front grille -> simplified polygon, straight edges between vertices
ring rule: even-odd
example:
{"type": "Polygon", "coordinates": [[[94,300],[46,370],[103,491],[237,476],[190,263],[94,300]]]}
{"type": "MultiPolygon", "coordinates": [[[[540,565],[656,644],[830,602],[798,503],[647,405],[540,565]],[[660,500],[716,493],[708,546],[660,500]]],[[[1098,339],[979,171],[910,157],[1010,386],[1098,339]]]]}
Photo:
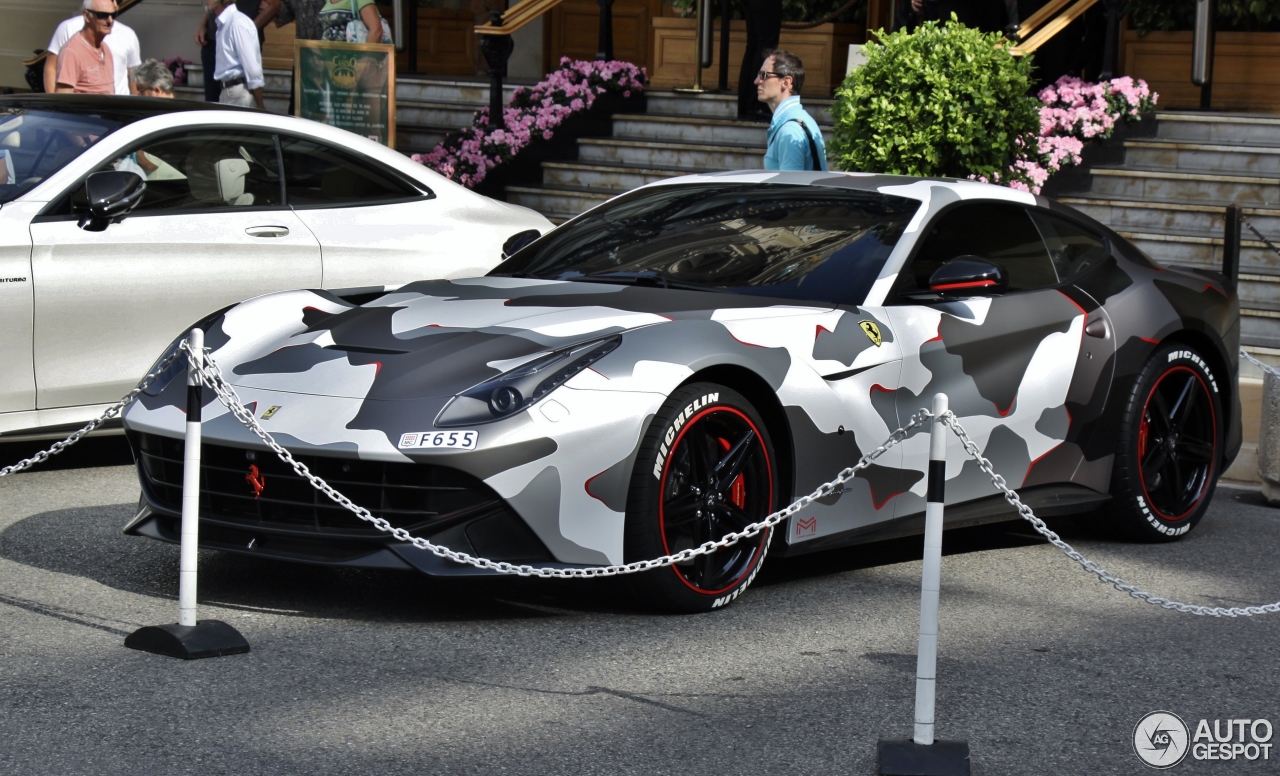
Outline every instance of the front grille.
{"type": "MultiPolygon", "coordinates": [[[[252,528],[338,537],[371,538],[388,536],[325,497],[271,452],[204,444],[201,453],[201,515],[204,519],[252,528]],[[256,499],[247,476],[255,465],[266,484],[256,499]]],[[[357,504],[394,526],[410,530],[430,524],[439,526],[501,506],[498,495],[477,478],[447,467],[409,463],[391,463],[295,454],[294,458],[357,504]]],[[[181,511],[184,441],[156,435],[129,433],[146,491],[157,507],[175,514],[181,511]]]]}

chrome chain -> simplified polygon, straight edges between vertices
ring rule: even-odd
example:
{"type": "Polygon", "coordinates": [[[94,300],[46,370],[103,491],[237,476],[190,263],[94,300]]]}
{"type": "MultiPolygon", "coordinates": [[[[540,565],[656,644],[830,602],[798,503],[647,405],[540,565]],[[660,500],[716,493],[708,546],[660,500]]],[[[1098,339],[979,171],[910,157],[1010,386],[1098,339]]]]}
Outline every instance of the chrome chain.
{"type": "Polygon", "coordinates": [[[954,413],[948,411],[941,420],[960,438],[966,453],[976,461],[980,469],[990,477],[994,486],[1017,511],[1022,518],[1026,520],[1053,545],[1103,582],[1132,597],[1163,608],[1196,615],[1218,617],[1250,616],[1280,612],[1280,602],[1260,606],[1238,607],[1209,607],[1173,601],[1142,590],[1105,570],[1096,563],[1085,558],[1056,534],[1021,501],[1017,493],[1009,487],[1002,476],[994,472],[991,462],[982,456],[978,447],[959,423],[954,413]]]}
{"type": "Polygon", "coordinates": [[[402,541],[446,559],[483,569],[526,577],[555,578],[594,578],[636,573],[685,562],[697,556],[712,553],[781,523],[837,489],[906,437],[914,429],[923,425],[932,415],[927,409],[917,412],[906,425],[893,432],[884,444],[864,455],[855,465],[840,472],[835,479],[822,485],[815,491],[760,521],[728,534],[717,541],[708,541],[699,546],[650,560],[605,566],[566,568],[538,567],[479,558],[432,543],[390,523],[353,502],[299,462],[265,430],[243,404],[233,386],[227,383],[206,347],[206,357],[197,366],[204,382],[214,390],[220,402],[244,425],[258,437],[300,476],[334,502],[366,522],[402,541]]]}
{"type": "Polygon", "coordinates": [[[1239,355],[1260,368],[1265,372],[1271,374],[1280,378],[1280,369],[1264,363],[1242,349],[1241,348],[1239,355]]]}
{"type": "Polygon", "coordinates": [[[137,386],[109,408],[100,416],[75,432],[65,439],[54,443],[51,447],[13,465],[0,468],[0,478],[22,471],[46,460],[74,444],[101,424],[118,416],[124,407],[131,403],[135,398],[153,382],[156,377],[172,364],[181,353],[181,348],[170,354],[155,366],[142,380],[137,386]]]}
{"type": "MultiPolygon", "coordinates": [[[[783,522],[840,487],[933,416],[927,408],[916,411],[907,424],[893,432],[885,443],[864,455],[854,466],[842,470],[835,479],[769,516],[719,540],[654,559],[600,567],[559,568],[537,567],[479,558],[435,544],[395,526],[353,502],[299,462],[260,425],[224,377],[207,347],[199,364],[188,353],[188,360],[232,415],[256,435],[293,470],[337,504],[396,539],[449,560],[500,573],[543,578],[594,578],[636,573],[684,562],[698,556],[715,552],[783,522]]],[[[1054,546],[1106,584],[1137,599],[1170,610],[1204,616],[1223,617],[1250,616],[1280,612],[1280,603],[1245,607],[1210,607],[1181,603],[1139,589],[1087,559],[1046,526],[996,472],[950,410],[940,418],[961,441],[963,448],[1022,517],[1054,546]]],[[[108,420],[113,419],[188,348],[185,340],[180,347],[157,364],[136,387],[98,417],[64,440],[12,466],[0,468],[0,477],[19,472],[56,455],[108,420]]],[[[1277,372],[1242,350],[1239,354],[1268,371],[1277,372]]]]}
{"type": "Polygon", "coordinates": [[[1280,249],[1259,231],[1241,211],[1241,221],[1253,234],[1276,254],[1280,256],[1280,249]]]}

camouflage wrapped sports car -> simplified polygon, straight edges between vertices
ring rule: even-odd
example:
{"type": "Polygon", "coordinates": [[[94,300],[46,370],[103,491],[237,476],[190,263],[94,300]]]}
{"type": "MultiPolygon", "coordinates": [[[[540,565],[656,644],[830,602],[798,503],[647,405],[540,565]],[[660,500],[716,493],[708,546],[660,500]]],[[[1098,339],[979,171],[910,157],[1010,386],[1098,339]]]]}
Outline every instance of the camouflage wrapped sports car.
{"type": "MultiPolygon", "coordinates": [[[[1216,271],[1183,272],[1162,267],[1108,229],[1060,204],[1022,192],[971,182],[850,174],[752,172],[686,177],[632,191],[579,217],[514,253],[489,276],[349,294],[306,289],[249,299],[199,324],[223,372],[273,436],[351,499],[418,536],[489,559],[567,566],[641,560],[697,545],[764,517],[853,464],[940,392],[996,469],[1041,516],[1092,510],[1129,535],[1157,541],[1181,537],[1202,518],[1218,477],[1241,446],[1240,411],[1236,390],[1239,313],[1233,282],[1216,271]]],[[[289,560],[458,575],[481,573],[397,541],[339,508],[281,464],[206,391],[200,540],[205,547],[289,560]]],[[[673,610],[708,610],[730,602],[751,582],[765,554],[792,555],[922,531],[928,434],[919,432],[839,490],[760,538],[632,579],[645,601],[673,610]]],[[[176,368],[128,410],[125,423],[138,465],[146,505],[127,531],[169,541],[178,540],[185,388],[176,368]]],[[[952,439],[946,473],[947,522],[952,526],[1012,517],[990,482],[952,439]]]]}

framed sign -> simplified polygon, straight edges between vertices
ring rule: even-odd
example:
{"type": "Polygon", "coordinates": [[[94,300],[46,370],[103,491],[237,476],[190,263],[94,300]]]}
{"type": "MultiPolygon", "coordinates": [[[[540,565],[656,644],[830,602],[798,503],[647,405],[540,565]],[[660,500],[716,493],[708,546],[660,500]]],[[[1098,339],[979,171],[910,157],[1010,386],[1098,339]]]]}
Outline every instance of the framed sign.
{"type": "Polygon", "coordinates": [[[295,40],[295,63],[298,76],[295,81],[295,115],[347,130],[395,148],[395,53],[393,44],[348,43],[317,40],[295,40]]]}

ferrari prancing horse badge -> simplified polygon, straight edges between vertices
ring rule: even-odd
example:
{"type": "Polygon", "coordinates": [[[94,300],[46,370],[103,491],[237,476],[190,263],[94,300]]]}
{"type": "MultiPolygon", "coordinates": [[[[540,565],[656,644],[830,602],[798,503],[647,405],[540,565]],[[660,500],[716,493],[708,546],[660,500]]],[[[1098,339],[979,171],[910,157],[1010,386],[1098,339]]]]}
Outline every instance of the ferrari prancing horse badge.
{"type": "Polygon", "coordinates": [[[882,336],[879,328],[875,322],[863,320],[859,322],[860,327],[876,347],[880,347],[882,343],[882,336]]]}

